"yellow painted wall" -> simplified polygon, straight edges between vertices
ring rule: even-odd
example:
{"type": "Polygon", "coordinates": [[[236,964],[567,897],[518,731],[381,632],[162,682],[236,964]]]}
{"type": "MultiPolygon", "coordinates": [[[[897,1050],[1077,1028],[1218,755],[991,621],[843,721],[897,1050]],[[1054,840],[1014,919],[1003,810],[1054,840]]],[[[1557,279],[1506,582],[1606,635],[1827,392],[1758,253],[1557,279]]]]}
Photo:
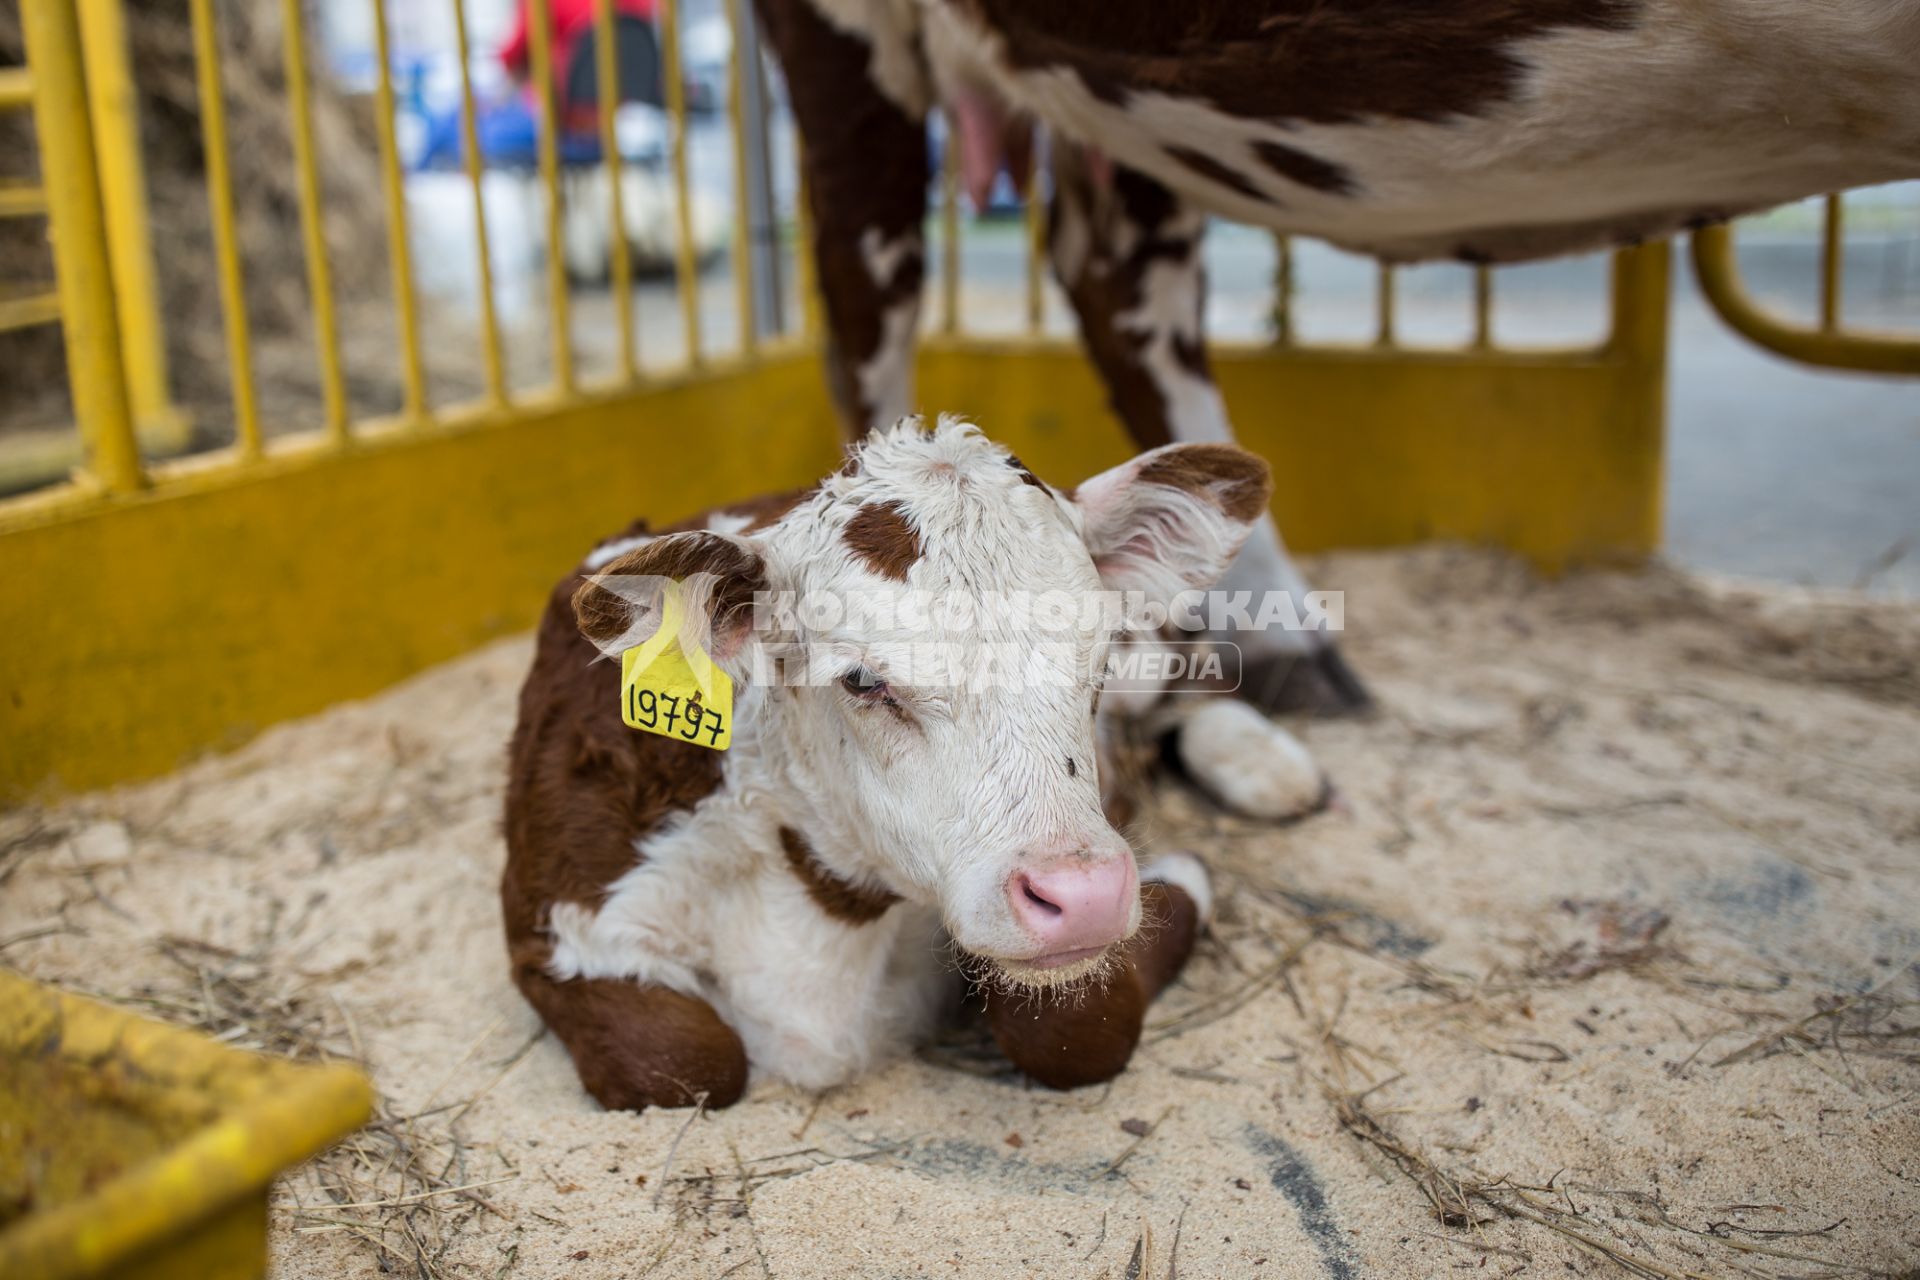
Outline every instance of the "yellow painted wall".
{"type": "MultiPolygon", "coordinates": [[[[1659,545],[1663,443],[1660,379],[1643,371],[1627,377],[1612,357],[1432,359],[1401,353],[1389,361],[1374,352],[1259,352],[1216,351],[1213,364],[1239,441],[1274,464],[1274,511],[1291,548],[1382,547],[1439,539],[1505,546],[1554,571],[1576,563],[1628,562],[1642,558],[1659,545]]],[[[974,417],[1046,479],[1070,481],[1129,457],[1131,444],[1105,408],[1105,391],[1077,349],[1065,344],[982,353],[974,343],[969,349],[932,349],[922,358],[922,401],[974,417]]]]}

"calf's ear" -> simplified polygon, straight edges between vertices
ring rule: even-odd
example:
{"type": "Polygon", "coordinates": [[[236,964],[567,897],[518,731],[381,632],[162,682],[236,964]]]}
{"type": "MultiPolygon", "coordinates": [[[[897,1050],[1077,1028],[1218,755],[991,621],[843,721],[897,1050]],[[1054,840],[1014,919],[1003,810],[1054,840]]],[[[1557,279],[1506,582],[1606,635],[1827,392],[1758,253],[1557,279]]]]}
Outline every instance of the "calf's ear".
{"type": "Polygon", "coordinates": [[[1209,588],[1219,579],[1269,504],[1271,473],[1264,459],[1235,446],[1219,444],[1175,444],[1151,450],[1080,485],[1073,496],[1083,515],[1083,538],[1108,589],[1143,592],[1149,599],[1168,601],[1183,591],[1209,588]]]}
{"type": "Polygon", "coordinates": [[[573,594],[572,604],[581,633],[606,656],[615,658],[650,638],[662,622],[669,585],[676,584],[695,638],[717,662],[735,674],[751,632],[755,594],[769,590],[766,560],[748,539],[701,531],[661,536],[619,556],[589,576],[573,594]]]}

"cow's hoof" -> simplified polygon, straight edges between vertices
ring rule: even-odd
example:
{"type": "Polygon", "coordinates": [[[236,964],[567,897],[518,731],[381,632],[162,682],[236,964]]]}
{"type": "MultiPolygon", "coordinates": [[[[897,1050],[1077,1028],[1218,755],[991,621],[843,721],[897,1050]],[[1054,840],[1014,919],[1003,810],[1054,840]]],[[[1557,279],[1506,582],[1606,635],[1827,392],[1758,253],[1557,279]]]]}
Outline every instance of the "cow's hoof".
{"type": "Polygon", "coordinates": [[[1248,704],[1225,698],[1211,698],[1186,715],[1180,723],[1174,747],[1180,766],[1193,782],[1227,808],[1245,816],[1273,822],[1298,819],[1324,806],[1328,793],[1326,781],[1303,744],[1248,704]]]}
{"type": "Polygon", "coordinates": [[[1311,653],[1280,653],[1247,656],[1237,697],[1267,714],[1296,713],[1328,718],[1370,715],[1375,706],[1369,691],[1335,646],[1329,645],[1311,653]]]}

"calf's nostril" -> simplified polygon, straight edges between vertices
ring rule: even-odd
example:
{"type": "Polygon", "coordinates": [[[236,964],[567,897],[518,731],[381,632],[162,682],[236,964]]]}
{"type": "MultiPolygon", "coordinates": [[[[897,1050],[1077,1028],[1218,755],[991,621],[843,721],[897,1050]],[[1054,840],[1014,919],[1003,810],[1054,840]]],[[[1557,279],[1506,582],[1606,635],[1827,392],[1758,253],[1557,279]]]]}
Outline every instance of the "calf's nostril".
{"type": "Polygon", "coordinates": [[[1021,887],[1025,898],[1044,912],[1053,915],[1060,915],[1063,909],[1057,904],[1040,895],[1034,888],[1031,882],[1023,879],[1021,887]]]}

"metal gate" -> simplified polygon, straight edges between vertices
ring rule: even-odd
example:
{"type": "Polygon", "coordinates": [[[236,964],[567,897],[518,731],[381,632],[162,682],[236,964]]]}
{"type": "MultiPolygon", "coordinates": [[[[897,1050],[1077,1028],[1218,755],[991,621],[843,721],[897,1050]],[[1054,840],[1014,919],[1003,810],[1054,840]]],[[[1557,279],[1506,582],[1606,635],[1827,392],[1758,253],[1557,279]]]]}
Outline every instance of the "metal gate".
{"type": "Polygon", "coordinates": [[[1823,201],[1817,326],[1800,326],[1774,315],[1751,297],[1739,274],[1735,226],[1717,226],[1696,231],[1692,238],[1693,265],[1703,291],[1719,315],[1732,328],[1760,346],[1801,363],[1828,368],[1892,374],[1920,374],[1920,335],[1876,334],[1848,326],[1842,318],[1841,268],[1844,249],[1844,195],[1832,194],[1823,201]]]}

